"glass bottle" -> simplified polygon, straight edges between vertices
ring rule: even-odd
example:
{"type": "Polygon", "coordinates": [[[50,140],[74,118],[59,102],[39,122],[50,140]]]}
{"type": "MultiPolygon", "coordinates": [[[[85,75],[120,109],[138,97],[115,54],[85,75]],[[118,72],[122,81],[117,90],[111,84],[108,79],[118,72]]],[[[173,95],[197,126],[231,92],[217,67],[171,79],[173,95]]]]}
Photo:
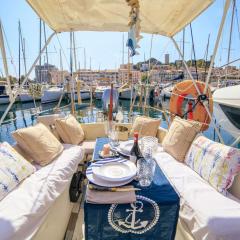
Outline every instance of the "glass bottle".
{"type": "Polygon", "coordinates": [[[130,152],[130,153],[131,156],[135,156],[136,157],[136,161],[137,160],[143,157],[140,150],[138,142],[138,132],[135,132],[134,135],[134,143],[132,148],[130,152]]]}

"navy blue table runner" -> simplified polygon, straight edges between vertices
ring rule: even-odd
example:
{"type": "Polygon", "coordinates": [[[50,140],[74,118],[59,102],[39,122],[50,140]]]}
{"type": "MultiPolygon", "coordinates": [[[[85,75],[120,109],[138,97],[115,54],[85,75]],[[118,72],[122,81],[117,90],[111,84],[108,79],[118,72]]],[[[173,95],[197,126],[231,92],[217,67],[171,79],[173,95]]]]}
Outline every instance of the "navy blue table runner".
{"type": "MultiPolygon", "coordinates": [[[[167,240],[174,239],[175,235],[179,209],[179,197],[161,170],[157,164],[154,177],[152,184],[146,188],[141,188],[136,180],[131,183],[142,190],[136,192],[137,196],[137,201],[132,204],[92,204],[85,201],[84,208],[85,232],[85,236],[86,240],[127,240],[125,239],[134,240],[167,240]]],[[[108,143],[108,138],[97,138],[93,159],[99,159],[99,152],[102,148],[104,144],[108,143]]]]}

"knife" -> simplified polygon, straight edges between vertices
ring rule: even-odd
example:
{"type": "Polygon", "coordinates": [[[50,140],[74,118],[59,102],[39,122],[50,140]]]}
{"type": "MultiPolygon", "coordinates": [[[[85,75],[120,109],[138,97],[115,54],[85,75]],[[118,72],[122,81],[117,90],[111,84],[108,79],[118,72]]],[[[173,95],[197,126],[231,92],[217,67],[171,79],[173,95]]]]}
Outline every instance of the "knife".
{"type": "Polygon", "coordinates": [[[131,186],[119,187],[109,187],[111,188],[107,187],[97,186],[93,184],[88,184],[88,186],[90,190],[103,191],[118,192],[134,191],[138,191],[142,189],[136,188],[134,188],[134,187],[130,185],[131,186]]]}

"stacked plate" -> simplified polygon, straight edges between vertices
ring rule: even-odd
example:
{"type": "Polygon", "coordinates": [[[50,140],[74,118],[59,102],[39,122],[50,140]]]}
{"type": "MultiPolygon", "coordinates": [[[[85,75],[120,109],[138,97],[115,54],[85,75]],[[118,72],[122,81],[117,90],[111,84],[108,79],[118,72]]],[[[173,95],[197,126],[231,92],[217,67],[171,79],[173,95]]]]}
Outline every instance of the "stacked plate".
{"type": "Polygon", "coordinates": [[[130,156],[130,152],[133,146],[133,142],[134,144],[133,140],[129,140],[127,141],[121,142],[118,147],[115,147],[114,150],[118,152],[120,154],[124,156],[130,157],[128,156],[130,156]]]}
{"type": "Polygon", "coordinates": [[[134,178],[136,174],[137,170],[135,164],[130,161],[126,159],[120,158],[116,159],[107,159],[99,161],[96,162],[91,164],[88,168],[86,172],[87,177],[89,181],[97,185],[107,187],[115,187],[124,185],[132,181],[134,178]]]}

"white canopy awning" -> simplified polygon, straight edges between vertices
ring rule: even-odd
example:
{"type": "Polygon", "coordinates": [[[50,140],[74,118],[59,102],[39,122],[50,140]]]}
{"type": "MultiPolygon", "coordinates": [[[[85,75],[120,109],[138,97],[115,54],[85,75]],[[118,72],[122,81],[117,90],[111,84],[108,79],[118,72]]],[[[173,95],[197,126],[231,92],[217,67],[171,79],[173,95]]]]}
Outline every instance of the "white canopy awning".
{"type": "MultiPolygon", "coordinates": [[[[125,0],[26,0],[41,18],[56,32],[75,31],[113,31],[124,32],[129,30],[128,25],[130,8],[125,0]]],[[[139,0],[140,6],[141,32],[159,34],[170,37],[173,36],[187,25],[211,4],[214,0],[139,0]]]]}

